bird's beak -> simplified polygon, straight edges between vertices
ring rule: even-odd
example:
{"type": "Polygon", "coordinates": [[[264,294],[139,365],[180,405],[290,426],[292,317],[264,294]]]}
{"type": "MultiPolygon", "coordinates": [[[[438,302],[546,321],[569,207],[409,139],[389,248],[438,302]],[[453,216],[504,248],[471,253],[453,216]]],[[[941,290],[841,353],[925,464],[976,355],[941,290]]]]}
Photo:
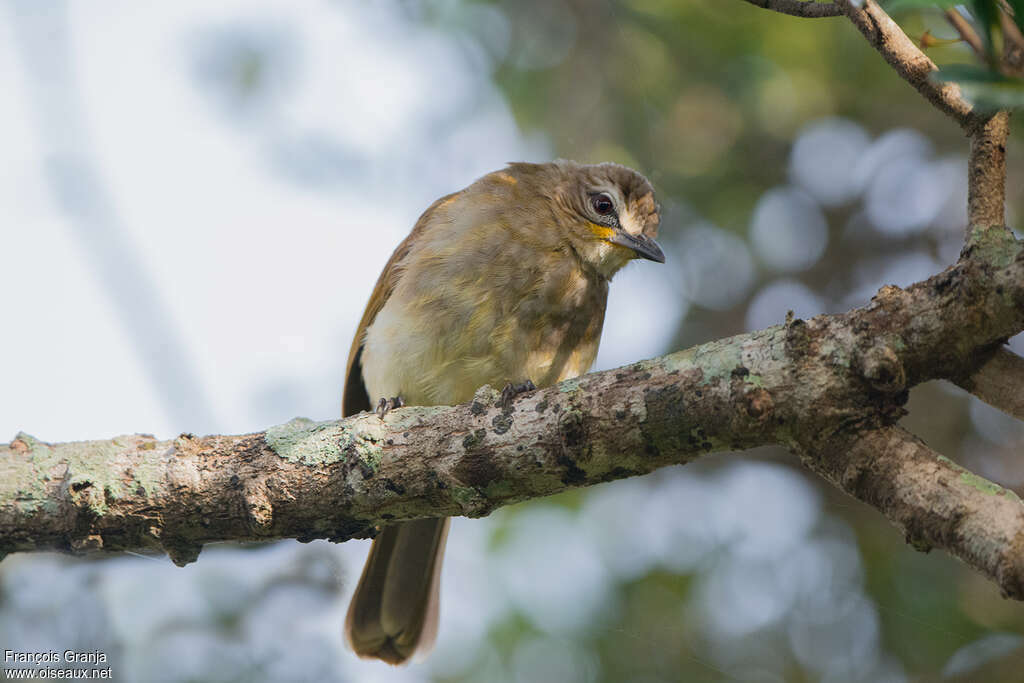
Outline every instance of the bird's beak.
{"type": "Polygon", "coordinates": [[[665,256],[661,248],[653,239],[649,238],[642,234],[638,235],[634,235],[621,229],[615,229],[612,234],[606,237],[607,241],[614,244],[628,248],[634,251],[638,257],[661,263],[665,263],[665,256]]]}

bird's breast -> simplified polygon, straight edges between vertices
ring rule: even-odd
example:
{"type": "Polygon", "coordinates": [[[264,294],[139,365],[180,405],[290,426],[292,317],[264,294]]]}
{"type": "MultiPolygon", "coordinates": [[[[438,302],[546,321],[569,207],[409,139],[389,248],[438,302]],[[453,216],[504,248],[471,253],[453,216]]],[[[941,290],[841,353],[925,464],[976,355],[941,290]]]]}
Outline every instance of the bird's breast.
{"type": "Polygon", "coordinates": [[[505,384],[532,380],[539,388],[587,372],[597,353],[607,297],[607,281],[581,269],[573,256],[562,252],[537,253],[515,245],[505,245],[501,251],[482,255],[480,259],[420,258],[409,262],[398,285],[367,331],[362,358],[363,376],[372,402],[381,397],[401,396],[410,405],[456,404],[468,401],[479,387],[487,383],[500,390],[505,384]]]}

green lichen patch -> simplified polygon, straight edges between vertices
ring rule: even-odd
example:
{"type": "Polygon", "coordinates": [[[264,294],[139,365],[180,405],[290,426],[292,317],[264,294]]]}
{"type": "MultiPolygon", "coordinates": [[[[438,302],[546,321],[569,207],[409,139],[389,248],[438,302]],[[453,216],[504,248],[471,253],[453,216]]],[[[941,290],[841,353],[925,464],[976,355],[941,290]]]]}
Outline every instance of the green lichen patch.
{"type": "Polygon", "coordinates": [[[563,381],[558,385],[559,391],[563,393],[570,393],[578,391],[580,386],[580,382],[578,378],[572,378],[563,381]]]}
{"type": "Polygon", "coordinates": [[[480,495],[473,487],[465,487],[453,486],[451,493],[452,499],[468,514],[472,512],[476,507],[480,499],[480,495]]]}
{"type": "Polygon", "coordinates": [[[701,367],[703,374],[700,384],[706,386],[723,381],[727,382],[732,378],[734,370],[743,366],[741,338],[735,337],[709,343],[697,347],[693,361],[701,367]]]}
{"type": "Polygon", "coordinates": [[[473,402],[482,404],[484,406],[494,406],[500,399],[501,393],[488,384],[478,388],[474,394],[473,402]]]}
{"type": "Polygon", "coordinates": [[[824,338],[821,343],[818,350],[819,356],[827,360],[832,366],[845,369],[852,368],[852,360],[848,349],[845,345],[830,338],[824,338]]]}
{"type": "Polygon", "coordinates": [[[106,514],[111,503],[140,488],[151,490],[157,487],[160,467],[155,457],[127,458],[137,449],[138,436],[123,436],[107,441],[84,441],[50,445],[20,432],[14,440],[19,444],[0,452],[0,498],[4,505],[19,506],[21,514],[31,514],[37,511],[54,512],[56,487],[64,486],[73,504],[97,517],[106,514]]]}
{"type": "MultiPolygon", "coordinates": [[[[406,431],[427,424],[433,423],[440,414],[447,412],[449,408],[445,406],[416,406],[407,407],[388,413],[383,422],[377,421],[381,428],[380,433],[382,436],[385,424],[392,433],[406,431]]],[[[373,423],[362,422],[364,432],[373,423]]],[[[496,391],[494,395],[500,395],[496,391]]],[[[368,420],[374,420],[371,416],[368,420]]],[[[479,389],[477,395],[481,394],[479,389]]]]}
{"type": "Polygon", "coordinates": [[[118,437],[109,441],[77,442],[62,445],[60,451],[67,463],[68,485],[73,499],[82,507],[87,507],[91,513],[100,516],[107,512],[109,503],[123,497],[125,482],[119,469],[111,465],[125,453],[134,447],[124,441],[132,437],[118,437]]]}
{"type": "Polygon", "coordinates": [[[10,506],[18,508],[20,513],[29,514],[36,512],[47,498],[47,483],[44,479],[44,474],[49,475],[53,464],[48,456],[50,448],[43,446],[37,446],[26,452],[22,452],[13,448],[6,449],[0,453],[0,499],[5,507],[10,506]],[[30,461],[30,467],[23,466],[26,459],[30,461]]]}
{"type": "Polygon", "coordinates": [[[1019,503],[1021,502],[1020,498],[1012,491],[1004,488],[968,470],[945,456],[940,455],[937,459],[958,474],[960,482],[987,495],[991,495],[1004,496],[1019,503]]]}
{"type": "Polygon", "coordinates": [[[636,375],[643,375],[646,373],[648,377],[655,371],[661,370],[662,366],[662,360],[659,358],[652,358],[654,359],[649,359],[637,361],[623,368],[631,369],[636,375]]]}
{"type": "Polygon", "coordinates": [[[969,486],[987,495],[993,495],[1004,496],[1019,503],[1020,499],[1016,494],[990,481],[968,471],[965,471],[960,474],[960,482],[969,486]]]}
{"type": "MultiPolygon", "coordinates": [[[[165,469],[162,462],[155,456],[151,456],[137,462],[131,471],[131,481],[129,485],[134,494],[140,496],[150,496],[161,490],[164,482],[165,469]]],[[[148,452],[155,451],[154,447],[142,449],[148,452]]]]}
{"type": "Polygon", "coordinates": [[[377,471],[383,456],[380,439],[363,433],[357,433],[351,429],[344,429],[338,441],[342,454],[354,456],[364,468],[368,468],[374,475],[377,471]]]}
{"type": "Polygon", "coordinates": [[[1015,240],[1011,231],[1002,226],[972,226],[967,242],[970,249],[987,263],[1001,268],[1010,265],[1014,260],[1023,246],[1015,240]]]}
{"type": "Polygon", "coordinates": [[[693,369],[696,365],[695,360],[698,348],[691,348],[672,353],[662,358],[661,362],[666,372],[680,371],[693,369]]]}
{"type": "MultiPolygon", "coordinates": [[[[374,450],[371,446],[372,440],[363,435],[363,429],[357,433],[350,427],[341,425],[335,421],[315,422],[307,418],[295,418],[284,424],[267,429],[264,436],[265,443],[277,454],[290,462],[308,465],[328,465],[343,461],[347,451],[374,450]]],[[[375,459],[379,462],[379,453],[375,459]]]]}

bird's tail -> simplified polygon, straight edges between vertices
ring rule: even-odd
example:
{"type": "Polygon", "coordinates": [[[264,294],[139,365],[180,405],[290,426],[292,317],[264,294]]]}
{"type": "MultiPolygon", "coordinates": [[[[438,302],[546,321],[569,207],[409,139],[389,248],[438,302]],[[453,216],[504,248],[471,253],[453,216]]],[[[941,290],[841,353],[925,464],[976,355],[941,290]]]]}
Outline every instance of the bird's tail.
{"type": "Polygon", "coordinates": [[[345,624],[346,639],[357,655],[366,658],[377,658],[392,664],[401,664],[415,653],[429,651],[435,639],[438,625],[439,581],[445,543],[449,526],[449,518],[410,521],[384,528],[374,540],[362,574],[350,605],[345,624]]]}

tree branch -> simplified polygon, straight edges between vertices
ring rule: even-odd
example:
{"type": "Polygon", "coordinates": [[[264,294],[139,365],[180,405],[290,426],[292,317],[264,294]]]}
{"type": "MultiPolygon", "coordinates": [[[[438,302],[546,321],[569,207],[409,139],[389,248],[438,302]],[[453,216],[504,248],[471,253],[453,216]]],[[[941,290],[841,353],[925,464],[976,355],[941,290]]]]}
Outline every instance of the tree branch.
{"type": "Polygon", "coordinates": [[[848,493],[878,509],[904,533],[908,543],[925,552],[934,547],[943,548],[995,582],[1006,597],[1024,600],[1024,505],[1014,493],[977,476],[927,447],[920,439],[894,425],[850,436],[826,439],[802,455],[808,466],[848,493]]]}
{"type": "Polygon", "coordinates": [[[758,7],[783,14],[805,18],[820,18],[838,16],[842,14],[841,10],[834,2],[820,3],[810,0],[744,0],[747,2],[758,7]]]}
{"type": "Polygon", "coordinates": [[[976,372],[965,379],[957,380],[956,384],[990,405],[1018,419],[1024,420],[1024,358],[1005,348],[999,348],[976,372]]]}
{"type": "Polygon", "coordinates": [[[1009,132],[1009,112],[1001,111],[981,120],[972,135],[968,174],[968,234],[973,229],[1005,228],[1004,208],[1005,202],[1006,148],[1009,132]]]}
{"type": "MultiPolygon", "coordinates": [[[[54,548],[74,551],[164,549],[179,565],[194,560],[205,542],[286,538],[343,540],[371,535],[377,525],[417,518],[455,515],[482,516],[499,506],[575,487],[642,474],[669,464],[684,463],[711,452],[779,443],[794,450],[814,469],[878,508],[916,540],[944,547],[995,577],[1014,598],[1023,596],[1002,573],[991,574],[994,560],[965,533],[934,533],[934,516],[970,503],[977,519],[1005,515],[1008,496],[989,496],[990,510],[968,491],[951,487],[947,501],[938,488],[928,494],[938,514],[868,490],[869,475],[899,471],[906,446],[879,445],[879,438],[902,415],[908,387],[925,380],[972,374],[980,353],[1024,328],[1024,246],[1002,231],[976,233],[956,265],[910,288],[883,287],[867,307],[837,315],[824,315],[718,341],[625,368],[593,374],[525,395],[506,408],[485,387],[469,405],[399,409],[382,421],[370,413],[326,424],[298,420],[254,435],[182,437],[165,442],[138,435],[103,441],[49,445],[22,434],[0,451],[0,552],[54,548]],[[878,453],[864,466],[866,450],[878,453]]],[[[999,488],[969,474],[982,489],[999,488]]]]}
{"type": "Polygon", "coordinates": [[[835,0],[836,4],[896,72],[936,107],[956,120],[968,134],[973,134],[975,130],[984,120],[962,96],[960,89],[956,84],[936,82],[930,75],[939,69],[914,43],[874,0],[864,0],[862,4],[847,0],[835,0]]]}

